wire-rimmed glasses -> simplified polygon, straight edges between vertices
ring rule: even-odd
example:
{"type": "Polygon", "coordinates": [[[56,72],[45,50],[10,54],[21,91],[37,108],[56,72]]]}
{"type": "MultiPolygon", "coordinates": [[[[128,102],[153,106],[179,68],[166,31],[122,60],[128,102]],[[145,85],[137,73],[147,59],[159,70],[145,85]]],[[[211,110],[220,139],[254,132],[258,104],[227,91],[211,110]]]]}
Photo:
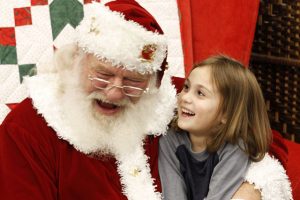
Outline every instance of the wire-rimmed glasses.
{"type": "Polygon", "coordinates": [[[122,89],[123,93],[128,96],[131,97],[139,97],[143,94],[148,92],[149,88],[148,87],[144,89],[138,87],[130,86],[125,86],[127,85],[122,86],[112,85],[112,83],[110,81],[96,77],[91,76],[93,75],[88,75],[88,78],[91,82],[94,87],[101,90],[109,90],[113,88],[114,87],[122,89]]]}

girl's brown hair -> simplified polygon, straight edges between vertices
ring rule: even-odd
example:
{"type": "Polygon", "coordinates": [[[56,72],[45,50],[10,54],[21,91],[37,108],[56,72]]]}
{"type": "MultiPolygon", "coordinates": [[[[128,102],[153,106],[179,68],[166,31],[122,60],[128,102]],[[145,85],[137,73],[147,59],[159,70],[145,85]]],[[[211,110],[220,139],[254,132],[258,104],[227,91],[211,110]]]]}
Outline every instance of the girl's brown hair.
{"type": "Polygon", "coordinates": [[[195,65],[192,69],[205,66],[210,66],[211,72],[212,82],[219,91],[221,98],[218,115],[225,116],[226,122],[219,125],[211,138],[207,142],[207,150],[211,152],[215,152],[226,142],[240,145],[240,141],[242,141],[242,149],[248,154],[250,159],[254,161],[260,161],[268,150],[272,138],[270,126],[264,99],[259,85],[253,73],[239,62],[233,59],[223,55],[218,55],[209,58],[200,63],[195,65]]]}

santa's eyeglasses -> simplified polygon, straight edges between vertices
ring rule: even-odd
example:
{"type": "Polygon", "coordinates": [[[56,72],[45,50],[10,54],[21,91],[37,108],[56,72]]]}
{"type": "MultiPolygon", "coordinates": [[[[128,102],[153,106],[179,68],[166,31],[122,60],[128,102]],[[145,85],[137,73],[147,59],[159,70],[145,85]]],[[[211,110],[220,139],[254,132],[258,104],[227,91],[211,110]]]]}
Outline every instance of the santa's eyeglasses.
{"type": "Polygon", "coordinates": [[[106,80],[96,77],[94,77],[90,75],[88,75],[88,78],[91,82],[94,87],[101,90],[109,90],[113,88],[114,87],[122,89],[123,93],[128,96],[131,97],[139,97],[145,93],[147,93],[149,89],[148,87],[144,89],[138,87],[130,86],[122,86],[112,85],[112,83],[110,81],[106,80]]]}

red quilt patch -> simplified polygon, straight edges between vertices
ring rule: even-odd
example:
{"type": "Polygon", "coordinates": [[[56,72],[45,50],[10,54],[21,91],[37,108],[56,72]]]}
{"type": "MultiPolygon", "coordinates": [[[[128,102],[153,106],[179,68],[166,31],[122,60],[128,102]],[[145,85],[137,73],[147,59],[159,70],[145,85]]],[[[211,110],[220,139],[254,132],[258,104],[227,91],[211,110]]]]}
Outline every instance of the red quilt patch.
{"type": "Polygon", "coordinates": [[[31,9],[30,7],[25,7],[21,8],[14,8],[15,25],[17,26],[30,25],[32,24],[31,9]]]}
{"type": "Polygon", "coordinates": [[[92,3],[93,1],[96,2],[101,2],[101,0],[84,0],[84,4],[92,3]]]}
{"type": "Polygon", "coordinates": [[[16,46],[15,29],[12,27],[7,27],[1,28],[0,26],[0,45],[7,46],[16,46]]]}
{"type": "Polygon", "coordinates": [[[33,6],[44,5],[48,5],[48,0],[31,0],[31,5],[33,6]]]}

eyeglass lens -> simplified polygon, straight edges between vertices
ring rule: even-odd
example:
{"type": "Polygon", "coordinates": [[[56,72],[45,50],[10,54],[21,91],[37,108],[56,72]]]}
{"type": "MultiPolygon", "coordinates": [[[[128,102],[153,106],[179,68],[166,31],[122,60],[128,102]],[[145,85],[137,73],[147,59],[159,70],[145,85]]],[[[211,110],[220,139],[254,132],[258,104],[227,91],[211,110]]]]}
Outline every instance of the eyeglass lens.
{"type": "Polygon", "coordinates": [[[108,88],[110,89],[114,87],[122,88],[124,93],[127,95],[138,96],[142,95],[142,94],[144,91],[144,89],[138,88],[137,87],[125,86],[119,87],[121,86],[113,86],[109,87],[110,82],[105,80],[92,78],[90,79],[92,82],[93,86],[99,89],[104,89],[108,88]]]}

